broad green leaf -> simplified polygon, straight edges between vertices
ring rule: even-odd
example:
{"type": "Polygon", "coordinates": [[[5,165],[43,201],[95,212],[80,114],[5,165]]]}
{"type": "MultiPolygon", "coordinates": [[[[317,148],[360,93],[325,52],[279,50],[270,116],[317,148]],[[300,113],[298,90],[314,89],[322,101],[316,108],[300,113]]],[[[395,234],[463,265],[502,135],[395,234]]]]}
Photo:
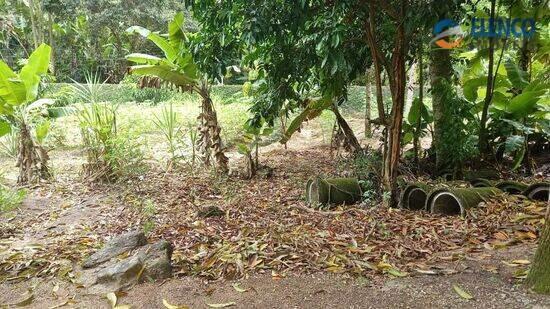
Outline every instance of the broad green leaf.
{"type": "Polygon", "coordinates": [[[328,108],[333,104],[331,98],[322,97],[322,98],[313,99],[306,107],[291,123],[288,127],[286,131],[280,141],[280,143],[286,143],[291,137],[299,128],[303,121],[309,120],[321,115],[322,111],[328,108]]]}
{"type": "Polygon", "coordinates": [[[50,61],[51,47],[45,44],[42,44],[31,54],[27,62],[20,72],[19,77],[25,85],[26,91],[26,101],[32,101],[37,97],[38,93],[38,88],[40,81],[40,76],[47,73],[50,61]]]}
{"type": "Polygon", "coordinates": [[[507,109],[507,112],[511,113],[516,119],[522,118],[527,116],[532,113],[536,110],[536,103],[544,93],[544,91],[527,91],[529,92],[524,92],[515,97],[511,99],[507,109]]]}
{"type": "Polygon", "coordinates": [[[457,285],[453,285],[453,288],[456,293],[461,297],[465,299],[469,300],[473,299],[473,296],[467,292],[457,285]]]}
{"type": "Polygon", "coordinates": [[[504,64],[508,77],[514,87],[519,89],[523,89],[528,85],[527,78],[528,74],[524,71],[519,68],[515,63],[510,60],[506,60],[504,64]]]}
{"type": "Polygon", "coordinates": [[[163,58],[161,58],[151,55],[139,53],[134,53],[127,55],[125,58],[130,61],[141,64],[157,64],[161,62],[163,58]]]}
{"type": "Polygon", "coordinates": [[[483,86],[486,86],[487,81],[487,77],[477,77],[479,78],[474,78],[469,80],[464,83],[463,88],[463,92],[464,96],[468,101],[472,102],[476,102],[478,97],[478,89],[483,86]]]}
{"type": "Polygon", "coordinates": [[[143,75],[149,75],[156,76],[162,79],[175,85],[184,86],[195,85],[197,81],[181,73],[174,70],[168,65],[138,65],[136,66],[132,66],[131,69],[132,74],[143,75]]]}
{"type": "Polygon", "coordinates": [[[519,149],[523,148],[525,140],[523,136],[517,135],[512,135],[507,138],[505,142],[505,153],[510,154],[514,153],[515,152],[519,149]]]}
{"type": "Polygon", "coordinates": [[[18,77],[9,67],[6,63],[0,60],[0,97],[5,103],[13,105],[18,105],[23,103],[26,101],[27,93],[25,85],[18,77]]]}
{"type": "Polygon", "coordinates": [[[51,124],[52,123],[48,120],[44,121],[37,126],[35,130],[36,134],[36,137],[39,143],[42,143],[49,131],[51,124]]]}
{"type": "Polygon", "coordinates": [[[237,145],[237,149],[240,154],[246,155],[250,153],[250,149],[249,148],[246,144],[240,143],[238,144],[237,145]]]}
{"type": "Polygon", "coordinates": [[[520,167],[526,152],[526,148],[524,147],[522,147],[519,152],[517,152],[514,158],[513,167],[512,165],[512,170],[516,170],[520,167]]]}
{"type": "Polygon", "coordinates": [[[129,28],[128,27],[127,32],[132,33],[137,33],[151,41],[161,49],[164,53],[169,62],[175,63],[178,57],[177,51],[167,40],[156,33],[154,33],[145,28],[138,26],[133,26],[129,28]]]}
{"type": "Polygon", "coordinates": [[[10,133],[11,131],[11,127],[10,123],[1,119],[0,120],[0,137],[1,137],[10,133]]]}
{"type": "Polygon", "coordinates": [[[169,40],[172,45],[176,48],[178,48],[182,42],[186,39],[184,30],[185,18],[183,12],[178,12],[174,17],[172,21],[170,21],[168,26],[169,34],[169,40]]]}

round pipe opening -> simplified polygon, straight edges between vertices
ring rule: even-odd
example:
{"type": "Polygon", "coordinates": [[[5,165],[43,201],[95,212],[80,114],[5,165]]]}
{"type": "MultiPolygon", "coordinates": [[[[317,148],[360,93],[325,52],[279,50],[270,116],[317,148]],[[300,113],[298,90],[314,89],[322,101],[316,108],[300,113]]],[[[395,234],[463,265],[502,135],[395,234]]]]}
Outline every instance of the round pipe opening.
{"type": "Polygon", "coordinates": [[[432,213],[435,213],[447,215],[461,215],[463,207],[458,200],[452,193],[446,192],[439,192],[433,199],[431,205],[431,209],[432,213]]]}
{"type": "Polygon", "coordinates": [[[528,194],[528,198],[533,199],[531,200],[547,201],[549,200],[550,188],[548,187],[538,187],[534,189],[528,194]]]}
{"type": "Polygon", "coordinates": [[[419,188],[415,188],[410,191],[410,192],[408,196],[408,208],[412,210],[417,210],[424,209],[427,197],[427,195],[425,191],[419,188]]]}

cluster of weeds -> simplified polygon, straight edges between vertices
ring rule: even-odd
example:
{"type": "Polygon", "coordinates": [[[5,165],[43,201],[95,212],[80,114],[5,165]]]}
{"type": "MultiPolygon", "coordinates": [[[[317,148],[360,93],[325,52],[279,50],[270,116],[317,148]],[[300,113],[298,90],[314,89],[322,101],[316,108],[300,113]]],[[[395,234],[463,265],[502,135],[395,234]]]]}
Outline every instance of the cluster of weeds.
{"type": "Polygon", "coordinates": [[[139,144],[133,137],[127,134],[118,132],[117,121],[117,106],[109,103],[93,103],[82,108],[78,115],[82,139],[86,155],[87,162],[84,166],[84,172],[85,176],[92,180],[107,181],[114,181],[143,172],[144,166],[144,157],[139,144]]]}
{"type": "Polygon", "coordinates": [[[363,201],[370,205],[374,205],[380,202],[383,198],[381,173],[382,169],[382,157],[380,153],[372,150],[368,150],[356,154],[339,162],[338,168],[341,172],[343,174],[349,175],[357,178],[361,186],[363,194],[363,201]]]}

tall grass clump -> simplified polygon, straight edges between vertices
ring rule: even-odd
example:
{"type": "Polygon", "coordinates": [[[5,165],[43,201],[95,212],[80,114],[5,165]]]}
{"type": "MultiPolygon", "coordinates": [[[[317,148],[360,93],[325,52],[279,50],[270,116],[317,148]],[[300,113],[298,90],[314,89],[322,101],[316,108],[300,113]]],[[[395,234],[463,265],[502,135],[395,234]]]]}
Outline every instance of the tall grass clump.
{"type": "Polygon", "coordinates": [[[87,162],[83,166],[83,173],[86,178],[92,181],[113,182],[133,175],[142,172],[144,167],[143,156],[140,145],[127,135],[119,131],[117,124],[117,113],[118,105],[109,103],[99,103],[100,91],[98,75],[86,74],[86,84],[75,84],[74,89],[84,103],[77,114],[83,144],[87,162]]]}
{"type": "Polygon", "coordinates": [[[78,114],[79,124],[87,162],[83,165],[83,172],[85,177],[93,181],[101,181],[112,182],[138,173],[143,170],[143,154],[138,143],[134,142],[127,134],[122,134],[118,132],[117,123],[117,106],[109,103],[92,103],[83,107],[78,114]]]}
{"type": "Polygon", "coordinates": [[[160,115],[155,115],[153,121],[154,125],[159,129],[165,139],[168,146],[169,158],[167,166],[169,170],[170,169],[175,166],[182,157],[179,153],[182,145],[181,140],[181,127],[178,122],[177,115],[173,108],[173,104],[171,103],[162,109],[160,115]]]}

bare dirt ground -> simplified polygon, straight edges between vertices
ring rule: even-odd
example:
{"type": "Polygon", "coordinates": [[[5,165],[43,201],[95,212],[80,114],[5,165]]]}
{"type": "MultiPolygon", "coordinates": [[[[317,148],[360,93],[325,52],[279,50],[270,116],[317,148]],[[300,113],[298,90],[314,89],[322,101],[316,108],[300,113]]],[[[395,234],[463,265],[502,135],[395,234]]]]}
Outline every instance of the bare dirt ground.
{"type": "MultiPolygon", "coordinates": [[[[172,279],[161,283],[147,283],[134,287],[127,293],[120,295],[118,304],[129,305],[133,308],[163,308],[163,299],[174,305],[187,306],[191,308],[207,308],[211,305],[222,304],[233,304],[237,308],[546,308],[550,307],[550,298],[530,293],[520,286],[515,284],[509,269],[502,261],[525,257],[526,252],[532,252],[532,246],[519,246],[504,251],[500,251],[480,260],[465,260],[446,264],[459,272],[451,275],[416,275],[406,278],[390,279],[386,277],[376,277],[369,280],[364,278],[350,278],[345,276],[322,273],[307,275],[292,275],[284,278],[274,279],[266,274],[236,281],[209,282],[195,278],[172,279]],[[470,300],[463,299],[452,289],[455,284],[475,297],[470,300]]],[[[37,283],[34,300],[29,304],[29,308],[43,308],[57,306],[83,308],[111,308],[104,296],[86,295],[85,291],[65,282],[56,280],[37,283]]],[[[0,302],[4,304],[25,300],[27,283],[14,285],[6,284],[0,285],[0,302]]]]}
{"type": "Polygon", "coordinates": [[[463,219],[359,205],[351,210],[337,209],[332,212],[308,211],[302,198],[304,182],[313,175],[345,175],[350,173],[341,160],[334,159],[316,131],[305,128],[289,145],[289,150],[271,146],[262,150],[262,162],[273,170],[250,181],[238,178],[219,179],[206,172],[166,172],[153,169],[145,175],[121,184],[93,185],[79,182],[77,169],[82,159],[78,151],[65,152],[57,164],[70,167],[65,170],[59,169],[56,182],[32,189],[22,208],[3,216],[0,229],[0,304],[33,308],[111,308],[104,295],[91,295],[77,283],[81,261],[109,238],[127,230],[147,228],[149,240],[166,239],[173,242],[175,278],[162,282],[140,284],[118,296],[118,305],[129,305],[133,308],[164,308],[163,301],[186,308],[206,308],[222,304],[242,308],[550,308],[550,297],[532,294],[520,284],[533,253],[545,203],[533,203],[524,199],[506,196],[483,205],[463,219]],[[215,205],[226,213],[223,217],[197,218],[197,209],[215,205]],[[470,301],[459,295],[457,289],[471,295],[470,301]]]}

